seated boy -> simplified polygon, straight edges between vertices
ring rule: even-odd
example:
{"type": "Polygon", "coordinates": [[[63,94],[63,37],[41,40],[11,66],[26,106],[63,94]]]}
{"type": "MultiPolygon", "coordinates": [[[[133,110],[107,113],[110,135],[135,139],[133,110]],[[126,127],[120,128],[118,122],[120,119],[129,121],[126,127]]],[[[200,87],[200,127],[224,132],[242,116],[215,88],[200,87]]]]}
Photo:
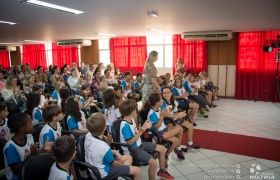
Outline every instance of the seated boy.
{"type": "Polygon", "coordinates": [[[124,94],[127,94],[127,96],[129,99],[133,99],[138,100],[140,98],[140,94],[133,92],[134,88],[134,79],[133,81],[131,72],[128,71],[124,73],[124,80],[122,81],[122,85],[124,89],[124,94]]]}
{"type": "Polygon", "coordinates": [[[47,179],[51,180],[55,179],[60,180],[64,179],[65,180],[72,180],[74,179],[69,169],[70,163],[75,157],[76,152],[75,147],[75,140],[69,136],[64,136],[57,138],[53,144],[52,148],[52,152],[55,157],[57,161],[57,162],[54,163],[51,168],[49,178],[47,179]]]}
{"type": "Polygon", "coordinates": [[[106,128],[106,123],[104,115],[100,113],[95,113],[90,117],[88,118],[86,124],[89,131],[86,135],[84,147],[85,147],[85,161],[90,164],[98,168],[99,171],[103,180],[108,180],[117,178],[120,176],[126,176],[133,175],[135,180],[140,180],[142,176],[140,167],[131,166],[132,162],[132,159],[130,155],[120,155],[116,150],[111,150],[108,144],[102,140],[103,134],[106,128]]]}
{"type": "MultiPolygon", "coordinates": [[[[159,159],[160,169],[157,174],[160,177],[167,179],[174,179],[174,177],[169,174],[165,169],[165,147],[161,145],[155,144],[151,142],[141,142],[140,136],[148,129],[152,126],[152,121],[146,121],[141,128],[139,124],[139,131],[135,121],[137,116],[136,112],[137,106],[136,102],[132,100],[128,100],[123,102],[120,108],[121,113],[124,117],[121,123],[120,128],[120,138],[122,143],[126,143],[132,145],[136,152],[138,158],[141,162],[149,164],[149,169],[148,173],[149,179],[155,179],[155,173],[157,164],[156,161],[148,152],[152,152],[157,151],[159,152],[159,159]]],[[[122,147],[125,154],[129,154],[128,148],[122,147]]]]}

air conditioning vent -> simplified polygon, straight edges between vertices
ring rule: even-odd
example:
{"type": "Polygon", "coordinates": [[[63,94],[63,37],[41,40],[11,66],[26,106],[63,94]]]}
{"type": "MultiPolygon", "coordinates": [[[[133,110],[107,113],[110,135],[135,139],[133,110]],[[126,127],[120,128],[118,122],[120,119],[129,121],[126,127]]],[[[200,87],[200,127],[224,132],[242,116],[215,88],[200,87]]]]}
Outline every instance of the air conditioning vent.
{"type": "Polygon", "coordinates": [[[182,38],[186,40],[195,41],[195,40],[212,41],[220,41],[231,40],[233,36],[232,31],[210,31],[206,32],[185,32],[182,34],[182,38]]]}
{"type": "Polygon", "coordinates": [[[0,46],[0,51],[16,51],[16,47],[14,46],[0,46]]]}
{"type": "Polygon", "coordinates": [[[83,46],[91,46],[92,42],[91,44],[91,40],[77,39],[73,39],[75,40],[62,40],[57,42],[57,45],[60,46],[80,46],[78,45],[83,46]]]}

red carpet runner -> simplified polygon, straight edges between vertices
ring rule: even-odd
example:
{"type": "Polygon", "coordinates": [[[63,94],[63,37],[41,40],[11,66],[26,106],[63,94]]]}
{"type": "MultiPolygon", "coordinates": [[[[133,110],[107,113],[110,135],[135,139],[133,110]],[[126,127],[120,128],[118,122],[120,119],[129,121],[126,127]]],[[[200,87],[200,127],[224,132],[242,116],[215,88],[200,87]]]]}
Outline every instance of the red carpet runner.
{"type": "MultiPolygon", "coordinates": [[[[231,153],[248,156],[271,160],[280,162],[280,154],[279,156],[280,148],[280,140],[275,140],[263,138],[249,136],[233,134],[214,131],[209,131],[196,129],[194,132],[194,142],[202,147],[202,148],[214,150],[231,153]]],[[[182,145],[187,145],[187,132],[185,132],[182,141],[182,145]]]]}

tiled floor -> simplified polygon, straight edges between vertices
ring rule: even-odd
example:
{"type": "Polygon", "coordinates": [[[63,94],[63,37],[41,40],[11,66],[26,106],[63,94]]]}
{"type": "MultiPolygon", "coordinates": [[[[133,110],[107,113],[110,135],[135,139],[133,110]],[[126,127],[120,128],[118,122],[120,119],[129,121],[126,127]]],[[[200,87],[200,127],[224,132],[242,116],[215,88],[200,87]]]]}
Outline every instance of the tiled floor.
{"type": "MultiPolygon", "coordinates": [[[[266,175],[264,177],[277,180],[280,180],[280,162],[273,161],[223,152],[221,152],[205,149],[195,150],[184,154],[186,158],[184,161],[179,161],[174,153],[170,154],[168,172],[174,176],[176,180],[207,180],[217,179],[221,180],[228,179],[243,179],[241,180],[257,179],[261,175],[266,175]],[[250,172],[250,168],[256,172],[259,171],[258,177],[250,172]],[[258,166],[261,170],[256,170],[258,166]]],[[[246,101],[227,99],[223,99],[214,102],[219,106],[216,108],[212,108],[208,114],[209,118],[206,119],[202,117],[198,116],[195,119],[197,125],[196,129],[225,132],[273,139],[280,140],[280,103],[246,101]]],[[[148,167],[141,167],[142,171],[143,179],[148,179],[148,167]]],[[[265,148],[270,148],[265,146],[264,151],[265,154],[265,148]]],[[[157,176],[156,179],[160,179],[157,176]]]]}

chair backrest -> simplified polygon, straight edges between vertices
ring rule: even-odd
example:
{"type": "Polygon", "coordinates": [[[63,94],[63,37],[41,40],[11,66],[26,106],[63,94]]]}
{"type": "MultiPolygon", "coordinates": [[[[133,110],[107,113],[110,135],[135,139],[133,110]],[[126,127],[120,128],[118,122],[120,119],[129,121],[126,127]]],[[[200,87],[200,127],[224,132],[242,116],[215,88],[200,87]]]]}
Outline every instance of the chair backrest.
{"type": "Polygon", "coordinates": [[[16,113],[20,113],[20,108],[19,107],[14,101],[10,100],[9,101],[5,101],[2,103],[5,103],[9,112],[8,118],[12,115],[16,113]]]}
{"type": "Polygon", "coordinates": [[[85,150],[84,146],[85,140],[85,135],[81,135],[83,136],[80,136],[77,142],[77,159],[80,161],[85,162],[85,150]]]}
{"type": "Polygon", "coordinates": [[[44,180],[48,180],[49,175],[51,167],[56,161],[55,157],[52,154],[48,153],[45,153],[34,156],[26,160],[25,161],[22,166],[19,173],[19,179],[24,180],[39,180],[37,179],[44,180]]]}
{"type": "Polygon", "coordinates": [[[42,129],[45,125],[47,123],[43,122],[39,122],[41,123],[38,123],[33,126],[33,130],[32,135],[34,139],[34,142],[39,142],[39,139],[40,133],[42,129]]]}
{"type": "Polygon", "coordinates": [[[4,169],[5,168],[4,157],[3,150],[6,143],[7,142],[6,139],[5,139],[1,137],[0,140],[0,152],[1,150],[0,157],[0,170],[4,169]]]}
{"type": "Polygon", "coordinates": [[[101,176],[99,170],[95,167],[87,163],[79,161],[75,161],[74,164],[74,166],[76,174],[78,180],[88,179],[93,180],[94,178],[94,180],[98,179],[96,180],[101,180],[101,176]],[[83,178],[80,172],[80,170],[85,171],[86,173],[86,177],[84,177],[84,172],[83,174],[83,178]],[[94,177],[91,176],[94,175],[94,177]]]}
{"type": "Polygon", "coordinates": [[[117,121],[113,122],[112,129],[112,134],[113,142],[117,142],[120,143],[120,127],[122,120],[115,120],[117,121]]]}
{"type": "Polygon", "coordinates": [[[146,121],[147,117],[145,117],[143,112],[141,111],[140,110],[137,114],[137,120],[139,125],[142,126],[145,121],[146,121]]]}

